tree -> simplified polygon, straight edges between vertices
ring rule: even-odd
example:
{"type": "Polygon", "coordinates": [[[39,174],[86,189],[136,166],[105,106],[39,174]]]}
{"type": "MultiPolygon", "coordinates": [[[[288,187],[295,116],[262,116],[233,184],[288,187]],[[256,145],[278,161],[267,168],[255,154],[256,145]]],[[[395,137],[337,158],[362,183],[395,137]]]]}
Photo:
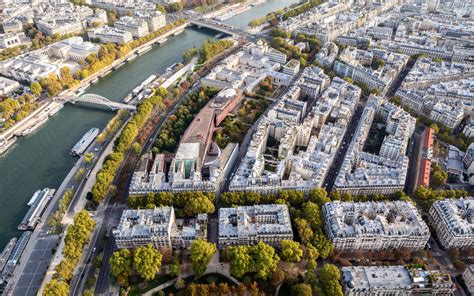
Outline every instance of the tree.
{"type": "Polygon", "coordinates": [[[36,96],[40,96],[43,90],[40,83],[36,81],[35,81],[30,84],[30,90],[32,94],[36,96]]]}
{"type": "Polygon", "coordinates": [[[114,252],[110,258],[109,261],[110,266],[112,275],[116,278],[120,286],[128,286],[128,277],[131,273],[132,263],[132,258],[131,253],[128,249],[123,249],[114,252]]]}
{"type": "Polygon", "coordinates": [[[151,243],[146,246],[140,246],[136,248],[134,252],[133,265],[136,271],[147,281],[154,279],[156,274],[159,270],[161,266],[162,255],[159,251],[151,246],[151,243]]]}
{"type": "Polygon", "coordinates": [[[84,156],[84,162],[88,163],[86,164],[91,164],[95,156],[94,155],[92,152],[88,152],[90,153],[86,153],[84,156]]]}
{"type": "Polygon", "coordinates": [[[303,251],[299,243],[292,240],[282,240],[281,243],[281,256],[284,261],[291,262],[298,262],[300,261],[302,256],[303,256],[303,251]]]}
{"type": "Polygon", "coordinates": [[[254,262],[254,267],[257,272],[257,277],[265,280],[270,277],[277,268],[278,264],[280,260],[279,256],[277,255],[274,248],[266,244],[259,240],[259,243],[251,248],[251,256],[254,262]]]}
{"type": "Polygon", "coordinates": [[[54,269],[56,273],[54,274],[53,278],[57,279],[61,281],[68,282],[72,277],[75,267],[76,263],[73,260],[63,259],[54,269]]]}
{"type": "Polygon", "coordinates": [[[311,296],[312,294],[312,290],[310,285],[302,283],[298,284],[297,284],[291,287],[291,295],[296,296],[311,296]]]}
{"type": "Polygon", "coordinates": [[[55,279],[52,279],[45,287],[43,291],[43,296],[68,296],[69,294],[69,288],[68,284],[62,281],[59,281],[55,279]]]}
{"type": "Polygon", "coordinates": [[[341,277],[339,269],[335,265],[331,264],[325,264],[320,270],[318,274],[318,286],[324,291],[324,295],[331,296],[343,296],[342,288],[339,282],[341,277]]]}
{"type": "Polygon", "coordinates": [[[435,163],[434,163],[432,167],[432,171],[431,178],[432,176],[431,182],[433,186],[437,188],[442,186],[446,185],[447,179],[448,179],[448,175],[447,172],[444,171],[439,164],[435,163]]]}
{"type": "Polygon", "coordinates": [[[240,278],[247,272],[253,269],[252,264],[253,266],[252,258],[249,254],[249,246],[236,246],[234,247],[230,247],[226,250],[228,250],[228,255],[230,263],[230,272],[234,277],[240,278]]]}
{"type": "Polygon", "coordinates": [[[141,149],[142,148],[140,144],[137,142],[136,142],[132,144],[131,148],[133,153],[138,156],[140,155],[141,149]]]}
{"type": "Polygon", "coordinates": [[[216,244],[207,242],[205,240],[199,239],[193,241],[190,246],[190,254],[192,265],[192,269],[196,277],[203,275],[207,267],[213,256],[217,251],[216,244]]]}

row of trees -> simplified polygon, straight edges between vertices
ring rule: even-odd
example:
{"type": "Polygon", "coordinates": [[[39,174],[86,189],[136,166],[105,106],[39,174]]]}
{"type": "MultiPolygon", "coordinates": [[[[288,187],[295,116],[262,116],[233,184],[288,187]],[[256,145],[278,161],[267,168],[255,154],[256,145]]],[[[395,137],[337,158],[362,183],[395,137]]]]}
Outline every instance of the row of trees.
{"type": "Polygon", "coordinates": [[[90,235],[95,226],[95,221],[91,219],[90,215],[87,211],[83,210],[74,217],[73,224],[69,226],[66,233],[64,249],[63,250],[64,259],[55,267],[55,273],[52,280],[46,285],[43,294],[45,296],[65,296],[69,295],[69,288],[68,283],[72,278],[74,270],[82,253],[83,246],[89,242],[90,235]]]}
{"type": "Polygon", "coordinates": [[[114,116],[107,124],[105,128],[102,131],[97,137],[96,140],[100,143],[105,143],[106,141],[110,141],[116,133],[120,128],[126,119],[127,118],[129,117],[130,113],[129,111],[124,109],[120,109],[114,116]]]}
{"type": "Polygon", "coordinates": [[[55,212],[50,218],[48,223],[52,227],[54,232],[59,234],[62,230],[62,220],[65,213],[74,196],[75,191],[73,189],[69,189],[64,193],[59,202],[59,206],[55,212]]]}
{"type": "Polygon", "coordinates": [[[128,197],[127,203],[130,208],[151,208],[165,206],[174,206],[177,216],[181,217],[185,216],[188,217],[192,217],[200,213],[206,213],[210,214],[215,212],[215,197],[214,193],[206,192],[207,193],[199,192],[193,192],[190,191],[186,192],[176,193],[166,192],[150,193],[147,195],[133,195],[128,197]]]}
{"type": "Polygon", "coordinates": [[[137,107],[137,111],[128,122],[115,142],[113,152],[107,156],[102,168],[96,175],[96,182],[92,188],[92,195],[94,203],[98,203],[104,199],[115,191],[115,187],[111,186],[116,174],[117,170],[124,160],[125,154],[132,144],[141,129],[152,114],[154,108],[163,108],[163,96],[167,96],[167,91],[162,89],[150,97],[142,101],[137,107]]]}
{"type": "Polygon", "coordinates": [[[212,41],[212,39],[208,38],[204,43],[199,51],[199,62],[200,64],[204,63],[213,58],[224,51],[225,50],[233,46],[234,42],[230,40],[226,39],[224,39],[216,41],[212,41]]]}
{"type": "Polygon", "coordinates": [[[267,22],[272,21],[277,19],[277,17],[282,15],[286,12],[283,10],[277,10],[277,11],[270,13],[265,16],[260,18],[253,19],[247,24],[252,28],[254,28],[259,26],[267,22]]]}
{"type": "Polygon", "coordinates": [[[129,286],[129,277],[133,272],[133,270],[141,276],[146,282],[154,279],[161,266],[163,256],[158,249],[154,248],[151,244],[138,247],[132,251],[125,249],[118,250],[113,253],[109,260],[109,262],[111,269],[111,273],[115,278],[120,286],[129,286]]]}
{"type": "Polygon", "coordinates": [[[7,98],[0,102],[0,113],[5,121],[3,124],[3,128],[6,129],[13,125],[15,123],[23,119],[34,110],[37,106],[35,99],[32,95],[25,93],[17,99],[7,98]]]}
{"type": "Polygon", "coordinates": [[[261,295],[261,291],[260,291],[256,282],[252,283],[247,286],[241,283],[239,286],[233,285],[230,286],[226,283],[219,283],[217,286],[213,281],[209,284],[200,284],[192,283],[188,285],[185,290],[185,295],[192,296],[223,295],[261,295]]]}
{"type": "Polygon", "coordinates": [[[283,14],[283,20],[287,20],[288,18],[296,16],[305,12],[321,4],[323,2],[320,0],[310,0],[305,3],[297,6],[288,10],[287,12],[283,14]]]}
{"type": "Polygon", "coordinates": [[[415,191],[412,196],[418,203],[423,209],[428,210],[434,202],[448,198],[456,198],[465,197],[471,195],[465,190],[436,190],[431,188],[427,188],[423,186],[419,186],[415,191]]]}
{"type": "Polygon", "coordinates": [[[166,152],[173,153],[176,149],[180,139],[191,122],[194,117],[209,100],[217,94],[219,90],[214,88],[204,87],[198,91],[188,95],[177,109],[175,113],[168,118],[155,142],[153,151],[156,153],[161,153],[166,152]]]}

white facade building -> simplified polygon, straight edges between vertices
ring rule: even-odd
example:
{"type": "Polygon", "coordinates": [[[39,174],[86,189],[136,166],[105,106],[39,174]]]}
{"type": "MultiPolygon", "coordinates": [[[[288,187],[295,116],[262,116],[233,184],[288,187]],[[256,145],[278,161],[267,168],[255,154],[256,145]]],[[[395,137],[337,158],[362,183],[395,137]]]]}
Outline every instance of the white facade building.
{"type": "Polygon", "coordinates": [[[94,39],[98,39],[102,43],[110,43],[125,44],[133,40],[132,34],[128,31],[121,30],[116,28],[105,26],[104,26],[88,31],[89,38],[94,39]]]}
{"type": "Polygon", "coordinates": [[[235,208],[219,208],[219,222],[218,241],[219,247],[238,245],[252,245],[256,244],[260,241],[275,247],[279,246],[282,240],[293,240],[293,234],[290,217],[287,205],[275,204],[265,205],[243,206],[235,208]]]}
{"type": "Polygon", "coordinates": [[[323,214],[325,222],[326,234],[333,244],[335,249],[341,251],[351,251],[358,250],[373,251],[402,248],[403,247],[413,250],[419,250],[424,248],[430,236],[429,230],[413,203],[400,201],[386,202],[336,202],[327,202],[323,207],[323,214]]]}
{"type": "Polygon", "coordinates": [[[435,229],[437,236],[443,247],[447,249],[451,248],[462,249],[474,248],[474,197],[467,197],[456,200],[454,199],[447,199],[435,202],[430,209],[429,212],[430,223],[435,229]]]}

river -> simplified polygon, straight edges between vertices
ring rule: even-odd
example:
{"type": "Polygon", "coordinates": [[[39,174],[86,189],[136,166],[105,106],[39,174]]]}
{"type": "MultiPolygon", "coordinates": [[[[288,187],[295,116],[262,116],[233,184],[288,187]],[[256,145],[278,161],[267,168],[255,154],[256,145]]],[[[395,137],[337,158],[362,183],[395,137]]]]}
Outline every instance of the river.
{"type": "MultiPolygon", "coordinates": [[[[4,156],[0,158],[0,249],[14,236],[18,236],[17,226],[28,209],[26,204],[34,192],[45,187],[57,188],[73,166],[76,159],[68,155],[72,147],[86,131],[93,127],[103,128],[114,113],[104,109],[74,105],[67,105],[34,134],[18,139],[15,147],[4,156]]],[[[163,74],[168,66],[181,61],[182,52],[194,46],[199,47],[207,38],[212,37],[218,33],[204,30],[189,29],[175,37],[170,37],[166,44],[154,46],[152,50],[101,79],[98,83],[88,88],[87,92],[101,95],[115,101],[120,101],[135,87],[152,74],[163,74]]],[[[225,21],[244,28],[250,19],[263,16],[270,12],[297,2],[293,0],[270,0],[264,4],[257,6],[246,12],[225,21]]]]}

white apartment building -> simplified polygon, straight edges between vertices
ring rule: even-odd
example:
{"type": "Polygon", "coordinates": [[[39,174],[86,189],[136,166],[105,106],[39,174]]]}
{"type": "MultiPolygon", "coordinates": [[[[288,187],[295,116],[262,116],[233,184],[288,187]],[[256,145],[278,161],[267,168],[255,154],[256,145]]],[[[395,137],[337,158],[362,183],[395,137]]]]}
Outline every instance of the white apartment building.
{"type": "Polygon", "coordinates": [[[344,192],[349,192],[354,195],[371,194],[392,194],[404,189],[408,165],[408,158],[405,154],[408,141],[412,134],[416,123],[415,119],[402,109],[388,102],[384,102],[379,98],[371,96],[363,112],[340,169],[334,185],[334,189],[344,192]],[[388,135],[384,138],[381,149],[378,155],[365,152],[363,149],[375,117],[377,114],[381,115],[384,121],[388,135]]]}
{"type": "Polygon", "coordinates": [[[447,199],[435,202],[429,210],[429,215],[430,223],[433,227],[442,246],[447,249],[451,248],[462,249],[474,248],[474,197],[467,197],[456,200],[454,199],[447,199]]]}
{"type": "Polygon", "coordinates": [[[341,267],[342,284],[344,295],[349,296],[383,296],[390,295],[394,296],[425,295],[453,295],[456,290],[456,286],[453,282],[450,275],[438,271],[419,268],[409,268],[402,266],[353,266],[349,267],[341,267]]]}
{"type": "Polygon", "coordinates": [[[462,277],[465,283],[468,290],[471,294],[474,294],[474,264],[469,264],[471,265],[468,265],[464,272],[463,271],[462,277]]]}
{"type": "Polygon", "coordinates": [[[275,204],[265,205],[243,206],[233,208],[219,208],[219,219],[218,242],[219,247],[223,247],[237,245],[254,245],[261,241],[275,247],[279,246],[282,240],[293,240],[293,234],[290,217],[287,205],[275,204]]]}
{"type": "Polygon", "coordinates": [[[146,21],[132,17],[124,16],[114,23],[114,27],[120,30],[127,31],[131,33],[134,38],[140,38],[145,36],[150,33],[149,32],[148,26],[146,21]]]}
{"type": "Polygon", "coordinates": [[[133,40],[132,34],[128,31],[122,30],[116,28],[105,26],[104,26],[88,31],[88,37],[91,39],[99,39],[100,43],[110,43],[125,44],[133,40]]]}
{"type": "Polygon", "coordinates": [[[187,248],[194,239],[206,239],[207,218],[207,214],[199,214],[196,219],[190,219],[186,220],[180,219],[176,219],[173,207],[160,207],[162,208],[130,210],[124,210],[117,228],[112,231],[118,248],[132,249],[149,244],[156,248],[187,248]]]}
{"type": "Polygon", "coordinates": [[[56,34],[62,35],[71,34],[76,34],[82,32],[84,28],[81,21],[76,19],[53,19],[45,18],[40,20],[36,20],[35,23],[39,30],[45,34],[50,36],[56,34]]]}
{"type": "Polygon", "coordinates": [[[424,248],[430,236],[429,230],[413,203],[400,201],[380,202],[342,202],[336,201],[326,203],[323,207],[323,212],[326,234],[333,244],[335,249],[339,251],[352,251],[356,250],[373,251],[402,248],[403,247],[413,250],[419,250],[424,248]]]}
{"type": "Polygon", "coordinates": [[[13,19],[8,19],[10,20],[6,20],[2,23],[3,31],[6,33],[19,33],[23,31],[23,24],[19,20],[13,19]]]}
{"type": "Polygon", "coordinates": [[[145,21],[147,24],[148,30],[149,32],[153,32],[158,30],[163,27],[166,26],[166,19],[165,15],[161,12],[157,11],[137,10],[136,10],[133,15],[134,18],[140,20],[145,21]]]}
{"type": "Polygon", "coordinates": [[[452,129],[457,127],[461,122],[464,116],[464,112],[462,108],[456,106],[443,101],[439,101],[434,104],[430,114],[430,119],[434,121],[439,122],[452,129]]]}

